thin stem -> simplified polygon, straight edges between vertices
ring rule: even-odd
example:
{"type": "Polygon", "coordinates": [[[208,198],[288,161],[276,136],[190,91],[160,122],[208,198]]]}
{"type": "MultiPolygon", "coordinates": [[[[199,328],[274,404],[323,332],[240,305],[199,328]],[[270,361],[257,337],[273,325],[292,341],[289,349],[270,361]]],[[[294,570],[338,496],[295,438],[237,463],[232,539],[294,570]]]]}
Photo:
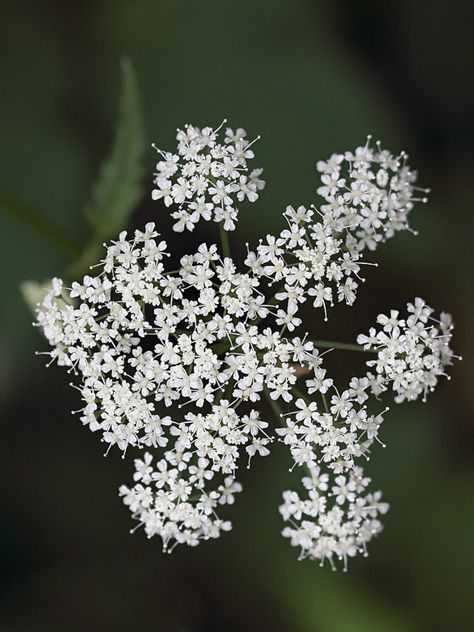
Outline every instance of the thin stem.
{"type": "Polygon", "coordinates": [[[280,424],[281,422],[282,411],[277,401],[272,399],[269,392],[266,386],[263,390],[264,395],[272,410],[276,416],[279,422],[280,424]]]}
{"type": "Polygon", "coordinates": [[[324,408],[326,413],[329,413],[329,408],[325,394],[320,392],[320,393],[323,403],[324,408]]]}
{"type": "Polygon", "coordinates": [[[222,222],[220,224],[220,236],[224,257],[230,257],[230,245],[229,240],[228,233],[224,228],[224,226],[222,222]]]}
{"type": "Polygon", "coordinates": [[[297,397],[306,401],[306,397],[303,394],[297,387],[293,385],[292,388],[291,386],[293,392],[297,397]]]}
{"type": "Polygon", "coordinates": [[[361,345],[356,344],[352,343],[345,343],[333,341],[321,340],[313,340],[314,345],[318,348],[327,348],[352,351],[372,353],[377,353],[377,350],[372,348],[366,349],[361,345]]]}
{"type": "MultiPolygon", "coordinates": [[[[283,418],[281,409],[279,405],[276,401],[272,399],[268,390],[265,386],[263,392],[265,397],[270,405],[278,420],[281,426],[285,428],[285,424],[286,423],[282,422],[283,418]]],[[[311,471],[307,464],[303,463],[303,466],[309,476],[313,476],[311,471]]],[[[298,395],[300,395],[303,397],[299,391],[293,387],[293,391],[298,395]]],[[[291,472],[296,464],[296,462],[290,470],[291,472]]]]}
{"type": "Polygon", "coordinates": [[[77,256],[80,252],[80,247],[58,226],[16,198],[2,187],[0,185],[0,206],[11,215],[28,225],[32,230],[46,238],[53,243],[64,253],[70,256],[77,256]]]}

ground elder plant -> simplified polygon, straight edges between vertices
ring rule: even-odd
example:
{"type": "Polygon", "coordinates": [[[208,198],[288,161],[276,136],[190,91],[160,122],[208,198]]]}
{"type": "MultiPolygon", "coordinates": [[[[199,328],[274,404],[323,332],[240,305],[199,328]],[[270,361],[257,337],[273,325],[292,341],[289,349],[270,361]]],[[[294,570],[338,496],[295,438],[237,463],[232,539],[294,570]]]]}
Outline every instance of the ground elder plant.
{"type": "Polygon", "coordinates": [[[403,152],[395,155],[369,139],[362,146],[317,162],[319,199],[309,208],[288,206],[283,212],[286,227],[277,235],[265,234],[240,262],[231,256],[227,233],[236,229],[241,205],[257,202],[264,187],[261,169],[248,166],[254,158],[254,144],[242,129],[233,130],[224,123],[215,129],[188,125],[178,132],[175,150],[155,147],[158,156],[151,195],[172,213],[175,231],[195,230],[202,220],[218,223],[220,236],[216,243],[203,242],[181,259],[177,270],[168,269],[168,245],[160,233],[160,209],[153,221],[136,230],[120,232],[107,243],[100,259],[84,277],[69,283],[54,278],[37,309],[37,322],[51,346],[50,360],[66,368],[82,398],[79,420],[105,444],[105,451],[118,450],[134,464],[133,481],[120,487],[119,495],[148,537],[159,536],[167,552],[179,544],[196,545],[231,529],[225,510],[242,490],[238,473],[256,458],[268,456],[277,441],[287,448],[290,469],[299,473],[300,489],[284,491],[279,511],[284,522],[282,535],[306,557],[346,568],[348,558],[367,551],[368,544],[382,529],[381,517],[389,507],[363,470],[372,449],[382,442],[379,435],[388,409],[377,399],[384,392],[398,403],[427,398],[454,359],[450,346],[453,325],[448,314],[437,315],[420,297],[409,301],[404,313],[394,310],[378,316],[376,324],[350,344],[312,339],[301,308],[306,302],[327,320],[335,303],[355,304],[365,265],[375,265],[372,253],[386,240],[407,229],[414,203],[425,200],[425,191],[415,186],[416,176],[403,152]],[[345,384],[336,384],[324,367],[323,349],[367,351],[367,372],[345,384]]]}

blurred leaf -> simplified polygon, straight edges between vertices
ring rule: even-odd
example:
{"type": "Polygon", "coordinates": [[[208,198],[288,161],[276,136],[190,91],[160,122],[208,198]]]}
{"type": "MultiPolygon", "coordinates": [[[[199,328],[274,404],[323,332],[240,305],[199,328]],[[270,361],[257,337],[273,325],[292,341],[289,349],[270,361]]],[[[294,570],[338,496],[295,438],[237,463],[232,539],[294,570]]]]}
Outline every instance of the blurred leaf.
{"type": "Polygon", "coordinates": [[[50,287],[50,282],[39,283],[35,281],[24,281],[19,287],[25,302],[35,316],[36,318],[36,308],[43,300],[50,287]]]}
{"type": "Polygon", "coordinates": [[[126,225],[130,216],[141,199],[141,182],[144,170],[143,160],[144,150],[144,137],[137,85],[132,63],[128,58],[124,58],[121,63],[122,75],[122,86],[116,135],[110,155],[101,168],[90,199],[84,210],[86,216],[93,230],[91,241],[80,258],[71,269],[75,275],[81,274],[90,264],[94,263],[102,247],[102,242],[118,234],[126,225]]]}
{"type": "Polygon", "coordinates": [[[142,161],[144,150],[143,130],[140,112],[138,92],[133,67],[129,59],[125,58],[122,62],[122,91],[120,99],[119,116],[115,141],[110,156],[102,166],[99,175],[98,180],[94,186],[91,199],[85,209],[85,214],[93,228],[97,238],[104,239],[111,237],[124,227],[132,211],[139,201],[141,196],[140,182],[143,174],[143,166],[142,161]]]}

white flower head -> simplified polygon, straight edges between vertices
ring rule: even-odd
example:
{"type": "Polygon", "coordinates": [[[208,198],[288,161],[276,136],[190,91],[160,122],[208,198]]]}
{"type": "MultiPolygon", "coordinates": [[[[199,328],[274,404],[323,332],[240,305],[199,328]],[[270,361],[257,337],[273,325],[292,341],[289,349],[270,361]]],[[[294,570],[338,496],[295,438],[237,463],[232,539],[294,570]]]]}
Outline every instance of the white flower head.
{"type": "Polygon", "coordinates": [[[372,327],[368,336],[360,334],[356,340],[367,349],[373,349],[378,354],[376,359],[367,361],[367,366],[376,371],[375,375],[368,373],[367,377],[372,385],[372,391],[377,395],[391,387],[395,394],[395,402],[400,403],[406,400],[412,401],[421,397],[425,402],[428,393],[434,390],[440,376],[446,376],[446,369],[456,357],[450,346],[453,333],[453,327],[450,315],[443,312],[439,318],[433,316],[434,311],[420,298],[416,298],[413,303],[407,303],[407,316],[401,317],[398,311],[392,310],[389,316],[381,314],[377,317],[377,322],[382,328],[378,331],[372,327]]]}
{"type": "Polygon", "coordinates": [[[397,231],[410,230],[408,220],[415,201],[427,202],[425,195],[430,191],[415,186],[416,174],[407,164],[407,154],[403,152],[396,156],[381,147],[381,143],[377,142],[375,147],[371,147],[369,135],[366,145],[341,154],[333,154],[328,161],[319,161],[316,166],[321,175],[321,184],[316,191],[325,200],[320,210],[329,216],[334,224],[344,230],[348,230],[353,237],[355,248],[360,251],[367,249],[375,250],[379,244],[394,236],[397,231]]]}
{"type": "Polygon", "coordinates": [[[152,195],[153,200],[162,199],[166,207],[178,207],[171,214],[176,221],[173,227],[174,231],[192,230],[201,219],[221,223],[225,231],[234,231],[238,216],[238,205],[244,201],[255,202],[266,183],[261,179],[262,169],[249,170],[248,163],[255,156],[251,147],[255,141],[249,142],[246,138],[246,132],[240,128],[236,131],[226,127],[224,138],[220,132],[226,122],[226,118],[218,128],[200,128],[190,125],[177,132],[177,148],[176,153],[165,152],[155,147],[161,158],[157,164],[152,195]]]}
{"type": "Polygon", "coordinates": [[[304,486],[307,491],[307,497],[302,500],[296,491],[285,491],[280,511],[285,521],[290,523],[282,532],[283,536],[289,538],[292,545],[300,549],[300,559],[308,558],[320,560],[322,566],[327,559],[334,570],[336,561],[341,560],[346,571],[348,559],[361,552],[367,556],[367,545],[383,528],[378,516],[387,512],[388,504],[381,501],[381,492],[369,493],[365,491],[371,480],[364,476],[362,469],[358,467],[352,470],[348,476],[340,475],[325,478],[324,492],[318,484],[321,479],[319,468],[310,471],[310,476],[304,479],[304,486]]]}
{"type": "MultiPolygon", "coordinates": [[[[391,387],[397,403],[426,396],[455,357],[451,349],[452,323],[447,313],[437,318],[421,298],[408,304],[406,316],[395,310],[377,317],[377,325],[358,337],[360,348],[373,352],[366,375],[351,378],[345,389],[340,391],[324,367],[322,348],[332,346],[328,341],[313,341],[302,328],[310,306],[327,320],[330,308],[337,303],[353,306],[360,283],[363,255],[408,226],[408,217],[416,200],[415,173],[407,166],[405,153],[395,156],[367,141],[366,145],[319,162],[321,207],[288,206],[283,214],[286,224],[278,235],[265,235],[242,263],[230,257],[227,246],[203,243],[193,252],[182,257],[177,270],[167,270],[168,247],[152,222],[129,236],[125,230],[106,247],[104,259],[89,274],[69,285],[55,277],[38,308],[38,322],[52,348],[48,355],[75,376],[83,405],[77,413],[83,425],[99,435],[108,450],[133,451],[134,471],[132,484],[120,486],[120,496],[148,537],[158,536],[169,553],[178,544],[196,545],[230,530],[232,524],[219,516],[243,489],[238,480],[239,466],[250,466],[254,457],[268,455],[275,439],[287,448],[294,472],[301,472],[305,496],[286,490],[280,512],[287,524],[282,534],[307,557],[334,565],[366,550],[367,543],[383,529],[379,519],[388,509],[379,492],[367,493],[370,481],[359,466],[380,438],[384,414],[376,398],[391,387]]],[[[222,129],[225,122],[217,129],[188,126],[177,132],[177,153],[160,151],[152,196],[173,209],[174,231],[193,230],[199,220],[218,222],[224,231],[234,230],[241,202],[255,202],[264,186],[260,169],[247,169],[254,153],[243,129],[222,129]]]]}

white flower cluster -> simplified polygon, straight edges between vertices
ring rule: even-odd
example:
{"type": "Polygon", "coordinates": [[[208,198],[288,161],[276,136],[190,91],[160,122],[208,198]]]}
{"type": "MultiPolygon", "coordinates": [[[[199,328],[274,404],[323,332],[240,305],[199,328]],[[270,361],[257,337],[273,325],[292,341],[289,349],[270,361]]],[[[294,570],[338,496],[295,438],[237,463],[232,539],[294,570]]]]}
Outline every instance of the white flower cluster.
{"type": "Polygon", "coordinates": [[[326,558],[334,569],[334,558],[342,560],[346,571],[348,557],[353,557],[361,550],[367,555],[367,543],[382,530],[382,525],[378,519],[379,515],[387,512],[388,504],[381,501],[381,492],[364,493],[371,479],[364,476],[362,468],[357,467],[350,471],[348,475],[329,476],[328,474],[321,474],[319,468],[312,469],[310,476],[303,478],[303,485],[306,490],[307,499],[302,500],[296,491],[287,491],[283,493],[284,502],[279,508],[284,520],[291,523],[282,532],[283,536],[289,538],[292,545],[301,548],[300,560],[306,557],[320,560],[322,566],[326,558]]]}
{"type": "MultiPolygon", "coordinates": [[[[269,313],[253,273],[239,273],[230,258],[220,259],[216,246],[201,245],[196,254],[183,257],[178,274],[166,274],[162,261],[166,255],[166,242],[158,240],[154,225],[150,223],[129,241],[125,231],[107,249],[102,272],[95,277],[85,276],[82,283],[74,282],[70,290],[65,289],[60,280],[55,280],[38,313],[38,321],[53,348],[49,355],[82,377],[80,390],[84,403],[80,420],[93,431],[100,431],[104,442],[126,451],[129,446],[165,449],[165,461],[170,465],[170,481],[177,479],[180,485],[201,490],[202,483],[218,474],[234,476],[242,448],[250,459],[256,454],[267,455],[270,438],[264,430],[268,425],[250,405],[260,399],[263,388],[268,389],[271,398],[289,401],[296,378],[291,362],[299,362],[302,351],[301,340],[287,341],[267,327],[260,331],[251,321],[264,318],[269,313]],[[178,411],[177,419],[161,415],[157,409],[160,404],[178,411]],[[203,412],[184,412],[188,404],[203,412]],[[235,409],[247,406],[246,412],[238,415],[235,409]]],[[[146,531],[156,533],[161,523],[165,542],[170,541],[171,523],[176,524],[176,503],[162,504],[162,489],[153,503],[154,514],[147,505],[146,531]]],[[[143,488],[139,485],[126,493],[130,507],[143,507],[143,488]]],[[[194,531],[207,536],[209,531],[199,524],[194,531]]],[[[208,524],[207,514],[198,512],[208,524]]]]}
{"type": "Polygon", "coordinates": [[[224,231],[234,231],[238,213],[237,203],[247,200],[254,203],[258,198],[266,183],[261,179],[262,169],[255,169],[248,173],[247,161],[255,157],[250,145],[254,143],[247,140],[245,130],[227,128],[222,142],[219,138],[219,132],[225,121],[215,130],[209,127],[201,129],[190,125],[177,132],[177,153],[165,152],[157,148],[162,159],[157,163],[154,183],[156,187],[152,192],[153,200],[163,199],[165,206],[177,205],[178,209],[170,215],[177,220],[173,227],[174,231],[181,232],[185,229],[193,230],[196,223],[201,219],[222,223],[224,231]]]}
{"type": "Polygon", "coordinates": [[[427,201],[426,198],[415,198],[415,191],[425,193],[429,191],[415,187],[416,173],[410,170],[406,163],[407,156],[405,152],[396,157],[377,143],[376,150],[369,146],[370,135],[365,146],[340,154],[334,154],[326,161],[318,161],[317,168],[321,175],[322,185],[316,190],[326,201],[321,207],[322,213],[327,213],[338,230],[349,228],[354,236],[353,246],[361,251],[365,249],[375,250],[378,244],[393,236],[397,231],[409,229],[408,216],[415,201],[427,201]]]}
{"type": "Polygon", "coordinates": [[[327,321],[327,305],[334,306],[334,300],[352,305],[356,298],[360,267],[360,254],[354,246],[354,240],[349,232],[336,231],[329,213],[322,216],[320,222],[313,221],[314,211],[301,206],[296,210],[289,205],[283,214],[289,227],[281,231],[278,237],[267,235],[265,241],[260,241],[255,253],[250,252],[246,262],[257,274],[266,277],[270,285],[281,282],[282,286],[275,296],[278,306],[276,323],[292,331],[301,324],[301,319],[297,316],[299,307],[309,299],[315,308],[322,308],[327,321]]]}
{"type": "MultiPolygon", "coordinates": [[[[338,474],[355,467],[355,459],[363,456],[367,457],[371,446],[378,438],[378,431],[383,421],[382,413],[369,415],[366,406],[362,405],[368,398],[367,391],[370,385],[368,378],[352,378],[348,389],[340,393],[332,386],[335,393],[328,404],[325,396],[322,400],[326,407],[326,411],[321,411],[316,401],[301,397],[294,402],[297,409],[283,415],[286,419],[283,427],[276,430],[282,442],[289,446],[294,463],[299,466],[303,465],[310,471],[324,464],[329,469],[338,474]]],[[[322,386],[317,389],[310,388],[315,379],[311,378],[305,381],[308,394],[316,392],[321,395],[326,394],[326,387],[322,386]]],[[[326,378],[325,383],[333,381],[326,378]]]]}
{"type": "Polygon", "coordinates": [[[326,377],[326,371],[318,366],[304,383],[308,395],[295,400],[296,409],[281,416],[285,421],[283,427],[276,430],[280,440],[289,447],[295,466],[303,466],[308,474],[301,482],[308,492],[309,500],[301,501],[297,491],[287,491],[283,493],[284,502],[280,509],[283,518],[292,524],[283,531],[283,535],[290,538],[293,545],[301,548],[301,557],[310,557],[322,561],[328,559],[332,567],[334,558],[343,560],[346,568],[348,558],[360,551],[365,551],[367,542],[382,529],[377,517],[379,513],[385,513],[388,508],[387,504],[378,502],[382,496],[380,491],[366,496],[362,494],[371,481],[363,476],[361,467],[356,464],[361,457],[368,459],[371,446],[376,441],[381,442],[378,436],[385,411],[369,415],[365,402],[369,399],[370,383],[368,378],[352,378],[347,389],[339,393],[331,379],[326,377]],[[316,393],[322,405],[307,396],[316,393]],[[327,402],[329,392],[334,392],[327,402]]]}
{"type": "MultiPolygon", "coordinates": [[[[318,190],[327,202],[320,209],[288,206],[284,214],[288,226],[276,236],[267,235],[239,266],[214,245],[201,244],[195,253],[183,256],[178,271],[166,271],[167,246],[151,222],[130,237],[123,231],[109,246],[95,274],[67,287],[56,278],[38,309],[38,322],[52,347],[50,358],[80,377],[81,421],[111,446],[145,452],[135,462],[134,483],[120,488],[121,497],[147,535],[162,537],[164,549],[170,551],[178,544],[195,545],[230,529],[231,524],[217,515],[220,506],[232,504],[242,485],[235,479],[242,460],[249,466],[254,455],[268,456],[274,438],[287,446],[295,469],[300,469],[307,500],[295,491],[285,491],[280,513],[289,524],[282,533],[306,556],[333,564],[366,550],[367,542],[382,529],[378,517],[388,509],[379,492],[368,493],[369,478],[365,477],[358,460],[367,459],[387,410],[368,412],[368,398],[393,387],[397,402],[427,394],[454,356],[449,348],[451,325],[447,314],[435,322],[430,308],[417,298],[407,318],[379,316],[380,331],[372,330],[358,341],[378,354],[368,365],[374,372],[352,380],[340,393],[323,367],[318,347],[305,333],[293,334],[302,323],[300,308],[308,299],[327,316],[327,306],[337,301],[352,305],[356,297],[362,254],[406,226],[414,198],[414,174],[406,167],[404,154],[396,158],[384,150],[365,146],[318,164],[324,186],[318,190]],[[276,424],[261,417],[263,398],[276,413],[276,424]]],[[[218,140],[219,129],[187,127],[178,133],[178,154],[161,153],[153,197],[177,205],[175,230],[192,229],[200,218],[219,222],[224,230],[233,230],[237,216],[236,199],[255,201],[262,186],[259,169],[247,175],[247,160],[254,156],[243,130],[227,130],[224,142],[218,140]]]]}
{"type": "Polygon", "coordinates": [[[332,155],[328,161],[316,163],[324,185],[317,190],[325,202],[319,210],[288,206],[283,214],[288,225],[277,237],[269,235],[258,245],[256,253],[250,253],[247,262],[255,271],[267,277],[271,283],[281,282],[284,287],[275,295],[278,303],[277,323],[293,331],[301,322],[297,315],[298,308],[310,298],[314,307],[323,309],[327,321],[327,305],[333,306],[336,300],[351,305],[355,302],[359,282],[364,280],[359,274],[362,267],[361,253],[366,247],[374,251],[378,244],[393,236],[396,231],[408,228],[408,215],[416,199],[414,183],[416,176],[405,163],[407,156],[403,153],[397,158],[377,144],[377,150],[373,150],[368,143],[352,152],[332,155]],[[319,218],[315,219],[315,210],[319,218]]]}
{"type": "Polygon", "coordinates": [[[453,327],[451,316],[442,312],[439,319],[432,317],[433,311],[421,298],[416,298],[414,303],[407,303],[407,317],[401,318],[398,311],[392,310],[389,315],[380,314],[377,318],[377,323],[382,326],[380,330],[371,327],[368,335],[360,334],[356,341],[367,349],[377,350],[377,359],[367,361],[367,365],[375,370],[376,374],[368,373],[372,392],[377,396],[391,387],[396,394],[395,399],[397,403],[416,400],[420,396],[426,401],[427,392],[434,390],[440,376],[446,376],[445,369],[452,364],[452,359],[458,357],[454,355],[450,347],[453,327]]]}
{"type": "Polygon", "coordinates": [[[209,467],[209,461],[204,458],[199,459],[194,466],[187,463],[192,457],[192,448],[190,443],[184,452],[184,445],[176,446],[174,451],[168,451],[165,458],[153,465],[152,454],[146,453],[143,460],[136,459],[134,480],[138,481],[132,489],[122,485],[119,491],[120,495],[138,522],[138,526],[143,526],[148,538],[158,534],[162,539],[164,551],[171,552],[176,545],[181,544],[196,546],[202,540],[219,537],[220,533],[231,529],[231,523],[218,518],[216,512],[218,505],[234,504],[234,494],[242,490],[241,485],[231,476],[225,477],[221,485],[208,492],[205,487],[207,481],[213,478],[214,473],[209,467]]]}

